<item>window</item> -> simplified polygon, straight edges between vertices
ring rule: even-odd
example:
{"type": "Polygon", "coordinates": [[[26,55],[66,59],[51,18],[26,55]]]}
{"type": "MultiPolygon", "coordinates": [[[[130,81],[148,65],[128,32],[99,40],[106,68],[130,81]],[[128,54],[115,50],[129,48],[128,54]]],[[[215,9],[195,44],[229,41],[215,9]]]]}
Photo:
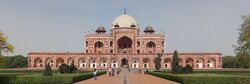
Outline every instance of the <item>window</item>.
{"type": "Polygon", "coordinates": [[[97,47],[100,48],[103,46],[100,44],[98,44],[97,47]]]}
{"type": "Polygon", "coordinates": [[[86,41],[86,47],[88,47],[88,41],[86,41]]]}
{"type": "Polygon", "coordinates": [[[110,47],[113,47],[113,42],[111,40],[110,44],[110,47]]]}
{"type": "Polygon", "coordinates": [[[152,48],[153,46],[153,44],[149,44],[149,48],[152,48]]]}
{"type": "Polygon", "coordinates": [[[98,53],[101,53],[101,51],[98,51],[98,53]]]}
{"type": "Polygon", "coordinates": [[[86,50],[86,53],[88,53],[88,50],[86,50]]]}
{"type": "Polygon", "coordinates": [[[123,48],[127,48],[127,45],[125,44],[124,43],[123,48]]]}
{"type": "Polygon", "coordinates": [[[152,53],[152,51],[149,51],[149,53],[152,53]]]}
{"type": "Polygon", "coordinates": [[[162,41],[162,47],[164,47],[164,41],[162,41]]]}
{"type": "Polygon", "coordinates": [[[113,53],[113,50],[110,50],[110,53],[113,53]]]}
{"type": "Polygon", "coordinates": [[[137,50],[138,55],[140,52],[140,50],[137,50]]]}
{"type": "Polygon", "coordinates": [[[85,67],[85,64],[83,64],[82,67],[85,67]]]}
{"type": "Polygon", "coordinates": [[[140,43],[141,42],[137,41],[137,47],[140,47],[140,43]]]}

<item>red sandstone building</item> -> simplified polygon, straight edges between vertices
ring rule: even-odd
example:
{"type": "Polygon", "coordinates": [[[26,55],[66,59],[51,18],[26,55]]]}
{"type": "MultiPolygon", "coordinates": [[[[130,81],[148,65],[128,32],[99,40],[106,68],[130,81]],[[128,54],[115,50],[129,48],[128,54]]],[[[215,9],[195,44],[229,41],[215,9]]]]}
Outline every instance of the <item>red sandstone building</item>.
{"type": "MultiPolygon", "coordinates": [[[[85,34],[85,51],[81,53],[63,52],[65,53],[49,52],[30,52],[28,55],[28,68],[35,69],[44,69],[46,64],[50,64],[53,69],[57,69],[63,62],[69,65],[73,63],[80,69],[91,69],[95,68],[100,69],[119,68],[125,65],[133,69],[154,69],[154,60],[158,53],[162,54],[161,69],[171,69],[172,53],[164,53],[164,45],[165,41],[164,38],[164,34],[155,33],[155,32],[151,26],[147,26],[141,34],[139,26],[134,18],[130,16],[125,13],[115,18],[111,26],[111,32],[108,34],[103,26],[99,26],[95,32],[96,33],[85,34]]],[[[179,53],[180,63],[183,67],[189,64],[195,69],[222,69],[222,62],[221,53],[215,52],[211,52],[209,53],[179,53]]]]}

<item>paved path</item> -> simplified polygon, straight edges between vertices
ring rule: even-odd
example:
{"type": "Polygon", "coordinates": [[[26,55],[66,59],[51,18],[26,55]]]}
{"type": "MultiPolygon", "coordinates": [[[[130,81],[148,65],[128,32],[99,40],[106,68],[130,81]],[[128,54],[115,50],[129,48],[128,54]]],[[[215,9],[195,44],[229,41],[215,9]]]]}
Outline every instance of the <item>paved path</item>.
{"type": "Polygon", "coordinates": [[[109,74],[102,75],[97,77],[97,80],[93,80],[93,78],[86,80],[75,83],[76,84],[178,84],[178,83],[168,80],[152,76],[151,75],[137,74],[131,71],[132,72],[125,71],[127,70],[122,70],[122,71],[119,75],[111,76],[107,75],[109,74]]]}

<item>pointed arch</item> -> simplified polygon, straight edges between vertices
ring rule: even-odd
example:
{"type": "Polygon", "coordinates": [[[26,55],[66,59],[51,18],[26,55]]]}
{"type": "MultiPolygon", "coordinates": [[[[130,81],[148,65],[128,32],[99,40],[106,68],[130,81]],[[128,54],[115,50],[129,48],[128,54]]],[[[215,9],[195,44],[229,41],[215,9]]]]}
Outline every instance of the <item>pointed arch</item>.
{"type": "Polygon", "coordinates": [[[208,61],[208,68],[215,68],[216,64],[216,60],[214,58],[210,58],[208,61]]]}
{"type": "Polygon", "coordinates": [[[100,64],[101,68],[107,68],[107,59],[105,58],[101,58],[100,60],[101,66],[100,64]]]}
{"type": "Polygon", "coordinates": [[[147,49],[148,53],[156,53],[156,45],[153,41],[149,41],[147,44],[147,49]]]}
{"type": "Polygon", "coordinates": [[[64,63],[64,59],[60,58],[57,58],[56,61],[56,67],[58,67],[62,64],[64,63]]]}
{"type": "Polygon", "coordinates": [[[94,49],[95,53],[103,53],[103,46],[104,46],[103,42],[99,41],[97,41],[94,45],[94,49]]]}
{"type": "Polygon", "coordinates": [[[42,67],[42,59],[38,57],[34,60],[34,66],[35,68],[40,67],[42,67]]]}
{"type": "Polygon", "coordinates": [[[121,53],[131,53],[132,51],[131,47],[132,49],[133,40],[130,38],[126,36],[124,36],[120,38],[117,40],[117,47],[118,45],[117,49],[118,47],[118,52],[121,53]]]}
{"type": "Polygon", "coordinates": [[[90,58],[89,60],[90,68],[97,68],[97,65],[96,58],[90,58]]]}
{"type": "Polygon", "coordinates": [[[111,62],[111,68],[118,68],[118,59],[116,58],[112,58],[110,62],[111,62]]]}
{"type": "Polygon", "coordinates": [[[148,69],[150,66],[150,59],[149,58],[145,58],[141,61],[143,61],[143,67],[144,69],[148,69]]]}
{"type": "Polygon", "coordinates": [[[165,58],[164,61],[164,68],[168,68],[167,69],[171,68],[171,66],[172,62],[171,64],[172,60],[169,58],[165,58]]]}
{"type": "Polygon", "coordinates": [[[186,60],[186,64],[188,64],[193,67],[194,67],[194,63],[192,58],[187,58],[186,60]]]}
{"type": "Polygon", "coordinates": [[[140,60],[137,58],[133,58],[132,61],[132,68],[139,68],[139,64],[140,60]]]}
{"type": "Polygon", "coordinates": [[[204,68],[204,59],[202,58],[198,58],[196,64],[197,64],[197,68],[204,68]]]}
{"type": "Polygon", "coordinates": [[[86,59],[84,58],[80,58],[78,61],[78,67],[83,68],[87,67],[86,66],[86,59]]]}
{"type": "Polygon", "coordinates": [[[49,56],[45,61],[45,65],[49,64],[52,68],[53,66],[53,61],[49,56]]]}

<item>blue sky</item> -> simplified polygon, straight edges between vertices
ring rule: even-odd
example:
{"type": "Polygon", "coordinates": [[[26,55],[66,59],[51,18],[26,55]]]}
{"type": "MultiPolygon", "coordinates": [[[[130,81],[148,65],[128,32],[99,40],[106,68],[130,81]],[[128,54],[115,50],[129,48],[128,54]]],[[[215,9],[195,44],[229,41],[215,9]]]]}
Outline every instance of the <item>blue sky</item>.
{"type": "Polygon", "coordinates": [[[247,15],[250,11],[250,0],[0,0],[0,29],[8,38],[9,42],[16,47],[14,54],[20,54],[27,55],[28,52],[35,51],[65,52],[69,51],[72,52],[83,52],[84,41],[83,37],[85,32],[91,32],[96,29],[99,25],[103,25],[109,31],[113,19],[123,13],[123,8],[127,8],[127,13],[136,19],[140,26],[141,31],[148,25],[150,25],[158,32],[165,32],[166,39],[165,40],[167,52],[172,52],[177,49],[180,52],[220,52],[224,55],[234,55],[234,47],[231,45],[236,45],[238,34],[237,30],[242,22],[241,15],[247,15]]]}

